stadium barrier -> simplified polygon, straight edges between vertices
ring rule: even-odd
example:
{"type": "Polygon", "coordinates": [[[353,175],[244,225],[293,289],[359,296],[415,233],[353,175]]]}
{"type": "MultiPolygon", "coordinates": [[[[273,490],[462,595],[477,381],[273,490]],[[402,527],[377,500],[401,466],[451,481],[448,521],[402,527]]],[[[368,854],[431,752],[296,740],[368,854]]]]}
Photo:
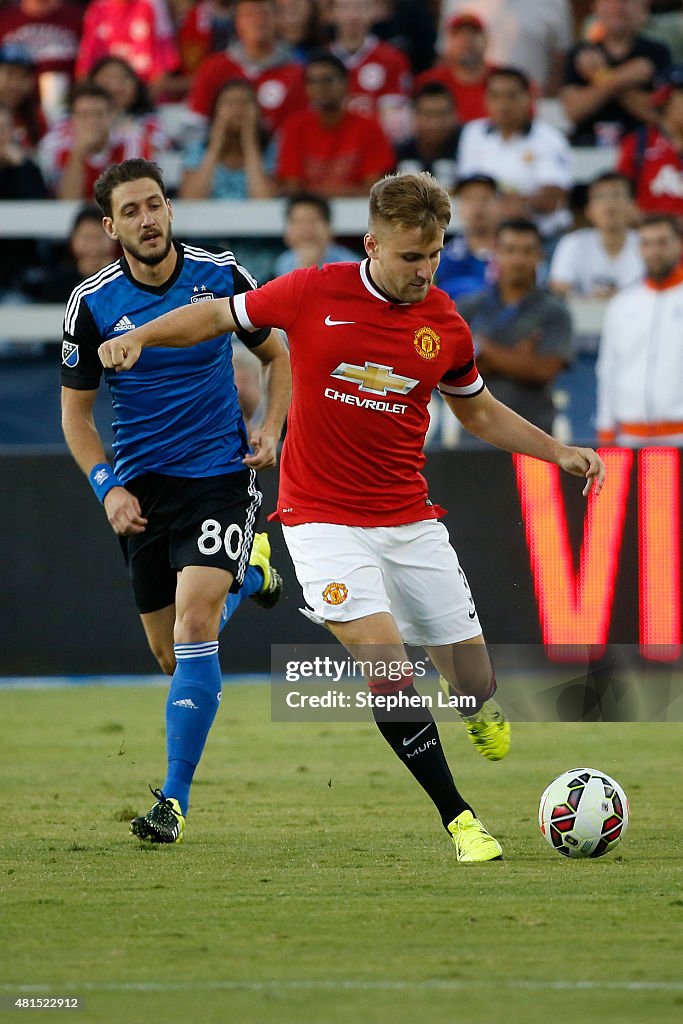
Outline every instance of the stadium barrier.
{"type": "MultiPolygon", "coordinates": [[[[609,450],[605,452],[609,481],[592,514],[587,515],[580,481],[538,461],[491,451],[436,452],[429,457],[426,469],[432,499],[450,510],[445,521],[470,582],[488,643],[568,649],[576,645],[601,651],[608,645],[639,645],[646,660],[661,664],[681,655],[681,453],[675,449],[609,450]]],[[[0,675],[152,673],[158,669],[145,644],[116,539],[82,475],[67,454],[0,454],[0,535],[11,540],[11,553],[3,559],[3,585],[0,589],[0,675]]],[[[274,562],[286,578],[283,600],[268,613],[247,602],[222,636],[222,669],[229,673],[268,672],[270,645],[327,643],[327,634],[298,614],[303,599],[278,526],[271,529],[274,562]]],[[[265,515],[275,507],[277,473],[261,473],[265,515]]]]}

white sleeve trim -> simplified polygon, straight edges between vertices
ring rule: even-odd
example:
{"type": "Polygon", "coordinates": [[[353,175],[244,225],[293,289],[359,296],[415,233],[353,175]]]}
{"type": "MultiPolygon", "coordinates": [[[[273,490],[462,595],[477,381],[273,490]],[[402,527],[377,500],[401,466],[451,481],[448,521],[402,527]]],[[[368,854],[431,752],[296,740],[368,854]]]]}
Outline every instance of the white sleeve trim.
{"type": "Polygon", "coordinates": [[[484,381],[478,373],[476,380],[472,383],[467,385],[457,386],[442,383],[439,383],[438,388],[439,392],[445,394],[460,397],[468,397],[478,394],[484,387],[484,381]]]}
{"type": "Polygon", "coordinates": [[[254,331],[258,329],[249,319],[246,309],[246,295],[250,293],[238,293],[232,297],[232,306],[234,317],[237,322],[239,328],[248,331],[254,331]]]}

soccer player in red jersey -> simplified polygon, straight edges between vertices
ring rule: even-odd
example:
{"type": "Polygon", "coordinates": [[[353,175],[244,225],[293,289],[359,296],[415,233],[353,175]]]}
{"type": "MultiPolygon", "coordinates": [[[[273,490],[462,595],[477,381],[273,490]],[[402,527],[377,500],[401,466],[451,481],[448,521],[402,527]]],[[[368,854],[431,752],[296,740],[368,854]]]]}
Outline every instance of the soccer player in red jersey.
{"type": "Polygon", "coordinates": [[[248,294],[182,308],[99,348],[103,365],[125,372],[136,363],[143,345],[188,346],[228,330],[277,325],[289,334],[294,385],[282,462],[277,512],[307,603],[356,660],[368,662],[368,682],[374,697],[373,715],[382,735],[433,801],[455,845],[458,861],[488,861],[502,857],[501,845],[485,829],[455,786],[432,715],[424,705],[406,722],[405,709],[420,704],[403,643],[423,646],[442,676],[450,696],[474,696],[476,705],[465,722],[476,745],[491,759],[503,757],[509,747],[509,726],[492,695],[496,686],[471,593],[444,526],[437,521],[444,511],[430,502],[421,473],[428,404],[434,386],[467,429],[500,448],[547,460],[586,480],[584,494],[600,492],[605,468],[594,450],[563,445],[491,397],[478,373],[470,331],[445,293],[432,285],[451,211],[448,194],[428,173],[409,174],[387,176],[372,187],[365,261],[296,270],[248,294]],[[405,672],[393,683],[381,669],[388,662],[400,663],[405,672]],[[380,699],[392,693],[403,705],[390,711],[380,699]]]}

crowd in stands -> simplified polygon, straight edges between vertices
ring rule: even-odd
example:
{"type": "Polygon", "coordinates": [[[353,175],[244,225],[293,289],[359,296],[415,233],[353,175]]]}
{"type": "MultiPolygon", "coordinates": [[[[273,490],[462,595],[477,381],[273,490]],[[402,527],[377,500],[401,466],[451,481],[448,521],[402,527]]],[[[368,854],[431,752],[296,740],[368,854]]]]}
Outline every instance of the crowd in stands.
{"type": "MultiPolygon", "coordinates": [[[[0,0],[0,199],[79,199],[83,204],[67,250],[56,251],[38,241],[0,238],[0,301],[61,301],[76,280],[113,258],[110,244],[97,246],[92,186],[104,167],[134,155],[162,161],[175,152],[180,170],[170,192],[181,200],[289,198],[281,245],[270,252],[266,276],[327,261],[360,258],[359,239],[333,239],[329,200],[366,196],[373,182],[391,170],[429,170],[453,194],[459,228],[447,241],[437,279],[471,322],[481,364],[493,391],[546,427],[552,423],[552,390],[578,354],[595,360],[600,338],[584,337],[578,347],[564,300],[579,297],[607,300],[650,274],[643,249],[649,214],[683,218],[683,2],[677,0],[188,0],[0,0]],[[574,179],[574,147],[602,147],[614,169],[583,188],[574,179]]],[[[240,250],[226,224],[226,242],[240,250]]]]}

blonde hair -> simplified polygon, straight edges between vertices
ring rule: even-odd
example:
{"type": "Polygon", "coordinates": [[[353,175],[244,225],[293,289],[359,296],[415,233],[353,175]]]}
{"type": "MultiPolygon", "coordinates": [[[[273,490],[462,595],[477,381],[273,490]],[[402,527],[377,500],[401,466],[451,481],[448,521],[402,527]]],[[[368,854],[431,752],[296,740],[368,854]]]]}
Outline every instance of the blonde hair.
{"type": "Polygon", "coordinates": [[[446,231],[451,219],[451,205],[448,193],[429,172],[407,172],[388,175],[374,184],[370,192],[369,207],[369,230],[374,233],[381,223],[406,229],[420,228],[425,235],[432,234],[439,229],[446,231]]]}

